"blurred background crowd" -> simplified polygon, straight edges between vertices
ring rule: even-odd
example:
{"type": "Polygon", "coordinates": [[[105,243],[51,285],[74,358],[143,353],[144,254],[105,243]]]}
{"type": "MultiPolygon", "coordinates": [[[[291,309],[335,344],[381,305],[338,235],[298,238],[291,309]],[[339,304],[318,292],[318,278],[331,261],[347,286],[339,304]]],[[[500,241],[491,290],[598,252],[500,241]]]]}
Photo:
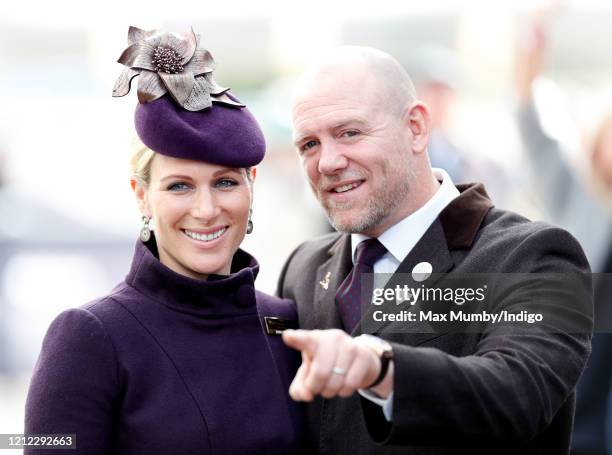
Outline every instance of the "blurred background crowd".
{"type": "MultiPolygon", "coordinates": [[[[78,306],[107,292],[126,275],[141,220],[129,184],[129,159],[136,96],[111,99],[111,89],[122,68],[115,60],[125,47],[128,26],[180,31],[193,27],[217,62],[216,80],[245,101],[261,124],[268,142],[267,156],[258,171],[255,187],[254,232],[243,245],[262,264],[257,287],[274,293],[276,278],[286,257],[301,241],[331,229],[306,184],[291,139],[290,95],[294,79],[321,52],[341,44],[369,45],[387,51],[397,58],[414,78],[419,96],[431,106],[434,128],[429,152],[433,165],[445,168],[456,182],[483,181],[496,205],[532,218],[547,220],[570,230],[583,244],[594,272],[612,272],[612,2],[585,0],[546,2],[428,1],[426,5],[413,2],[306,2],[266,7],[259,2],[230,0],[221,4],[189,1],[182,3],[147,2],[146,8],[136,5],[100,8],[69,1],[17,5],[0,16],[0,268],[0,433],[22,433],[23,406],[29,378],[48,324],[62,309],[78,306]]],[[[585,451],[575,453],[605,453],[605,418],[612,365],[612,339],[598,336],[581,395],[592,401],[578,410],[585,451]]],[[[604,282],[597,290],[600,302],[612,301],[604,282]]]]}

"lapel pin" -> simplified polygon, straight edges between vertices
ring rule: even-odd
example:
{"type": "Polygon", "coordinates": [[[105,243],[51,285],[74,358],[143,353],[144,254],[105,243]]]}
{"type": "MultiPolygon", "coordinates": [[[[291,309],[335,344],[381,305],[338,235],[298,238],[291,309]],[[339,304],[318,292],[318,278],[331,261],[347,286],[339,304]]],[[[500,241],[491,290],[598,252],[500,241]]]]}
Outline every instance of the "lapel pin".
{"type": "Polygon", "coordinates": [[[412,273],[412,277],[415,281],[420,282],[425,281],[432,273],[433,269],[432,265],[428,262],[420,262],[413,267],[412,273]]]}
{"type": "Polygon", "coordinates": [[[331,276],[331,272],[327,272],[324,279],[319,282],[319,283],[322,287],[324,290],[328,290],[329,285],[331,276]]]}

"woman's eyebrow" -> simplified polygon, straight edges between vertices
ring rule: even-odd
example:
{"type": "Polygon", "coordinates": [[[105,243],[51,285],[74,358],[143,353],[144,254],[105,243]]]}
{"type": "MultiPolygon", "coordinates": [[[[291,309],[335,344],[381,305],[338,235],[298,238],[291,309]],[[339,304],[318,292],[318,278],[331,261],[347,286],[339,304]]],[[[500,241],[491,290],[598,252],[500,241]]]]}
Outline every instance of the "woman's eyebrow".
{"type": "Polygon", "coordinates": [[[231,167],[227,167],[218,170],[213,173],[213,176],[218,176],[216,175],[222,174],[227,172],[231,172],[239,174],[241,174],[240,170],[242,169],[240,168],[231,167]]]}
{"type": "Polygon", "coordinates": [[[159,180],[162,181],[163,181],[171,179],[180,179],[191,180],[191,177],[187,175],[177,174],[173,174],[166,176],[159,180]]]}

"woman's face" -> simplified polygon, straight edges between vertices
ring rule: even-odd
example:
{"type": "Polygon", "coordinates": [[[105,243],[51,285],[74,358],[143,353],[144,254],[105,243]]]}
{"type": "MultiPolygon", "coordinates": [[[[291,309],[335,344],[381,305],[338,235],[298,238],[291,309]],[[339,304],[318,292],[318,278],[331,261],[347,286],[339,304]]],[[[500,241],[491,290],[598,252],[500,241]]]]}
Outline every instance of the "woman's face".
{"type": "Polygon", "coordinates": [[[228,167],[155,154],[151,166],[149,185],[145,188],[136,185],[135,190],[142,212],[153,220],[160,261],[175,272],[197,279],[204,279],[211,274],[228,275],[230,271],[232,258],[244,238],[252,199],[252,189],[245,169],[228,167]]]}

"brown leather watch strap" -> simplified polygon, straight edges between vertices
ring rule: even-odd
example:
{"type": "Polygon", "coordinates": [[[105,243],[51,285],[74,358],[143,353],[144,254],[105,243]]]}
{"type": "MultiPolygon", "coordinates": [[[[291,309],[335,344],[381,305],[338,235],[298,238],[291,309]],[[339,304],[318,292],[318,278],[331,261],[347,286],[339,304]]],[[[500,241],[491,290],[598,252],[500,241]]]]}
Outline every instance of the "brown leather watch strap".
{"type": "Polygon", "coordinates": [[[378,376],[374,382],[367,388],[369,389],[375,387],[381,383],[384,379],[388,371],[390,362],[393,358],[393,350],[384,350],[381,354],[379,358],[381,362],[381,367],[380,372],[378,376]]]}

